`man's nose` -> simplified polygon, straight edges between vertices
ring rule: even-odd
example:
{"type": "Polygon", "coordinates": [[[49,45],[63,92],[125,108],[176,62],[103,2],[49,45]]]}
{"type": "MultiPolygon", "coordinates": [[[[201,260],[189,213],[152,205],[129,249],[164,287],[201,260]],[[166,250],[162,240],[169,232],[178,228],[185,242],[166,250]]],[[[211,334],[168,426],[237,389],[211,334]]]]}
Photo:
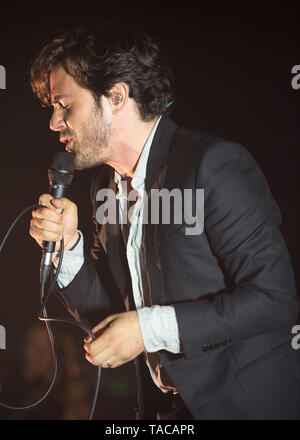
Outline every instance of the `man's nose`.
{"type": "Polygon", "coordinates": [[[49,126],[52,131],[61,131],[61,130],[66,128],[66,122],[64,121],[63,114],[60,110],[59,112],[60,109],[54,109],[52,115],[52,116],[49,122],[49,126]]]}

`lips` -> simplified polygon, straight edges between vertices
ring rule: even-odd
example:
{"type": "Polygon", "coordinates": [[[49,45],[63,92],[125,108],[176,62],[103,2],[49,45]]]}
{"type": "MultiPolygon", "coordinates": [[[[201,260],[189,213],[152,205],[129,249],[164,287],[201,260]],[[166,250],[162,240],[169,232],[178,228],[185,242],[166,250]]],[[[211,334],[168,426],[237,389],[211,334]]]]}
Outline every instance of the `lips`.
{"type": "Polygon", "coordinates": [[[60,138],[60,142],[64,143],[65,145],[65,147],[66,151],[71,152],[73,147],[73,139],[71,138],[60,138]]]}
{"type": "Polygon", "coordinates": [[[72,139],[70,140],[65,143],[65,147],[66,151],[71,152],[73,147],[73,141],[72,139]]]}

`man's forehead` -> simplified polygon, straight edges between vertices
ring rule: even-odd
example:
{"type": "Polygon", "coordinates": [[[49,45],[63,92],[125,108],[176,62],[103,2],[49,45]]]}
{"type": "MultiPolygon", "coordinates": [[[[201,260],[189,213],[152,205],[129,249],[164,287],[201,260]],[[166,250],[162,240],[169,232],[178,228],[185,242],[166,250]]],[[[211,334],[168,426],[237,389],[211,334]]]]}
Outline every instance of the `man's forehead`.
{"type": "Polygon", "coordinates": [[[51,70],[50,75],[49,82],[50,88],[51,102],[54,103],[60,100],[60,99],[68,97],[82,99],[91,99],[92,95],[90,91],[80,86],[71,75],[69,75],[61,65],[57,65],[51,70]]]}
{"type": "Polygon", "coordinates": [[[73,78],[65,71],[61,65],[55,67],[51,70],[50,77],[50,89],[52,101],[55,102],[61,99],[69,94],[71,90],[72,82],[73,78]]]}

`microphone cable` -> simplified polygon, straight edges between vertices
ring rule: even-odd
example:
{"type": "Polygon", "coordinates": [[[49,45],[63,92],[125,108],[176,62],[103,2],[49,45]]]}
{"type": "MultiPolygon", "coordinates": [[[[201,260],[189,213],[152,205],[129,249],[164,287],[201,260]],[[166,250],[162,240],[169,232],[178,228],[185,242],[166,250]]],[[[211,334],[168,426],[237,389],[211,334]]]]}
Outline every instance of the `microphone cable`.
{"type": "MultiPolygon", "coordinates": [[[[78,321],[72,320],[49,317],[47,312],[46,305],[52,293],[60,271],[63,259],[64,249],[64,240],[62,237],[58,266],[55,275],[45,296],[45,288],[46,280],[44,276],[40,284],[40,297],[41,305],[38,317],[39,320],[44,322],[48,333],[51,347],[54,367],[53,377],[48,389],[39,400],[29,405],[18,407],[6,404],[0,401],[0,406],[10,410],[27,410],[37,406],[46,399],[53,387],[57,377],[58,363],[55,342],[54,336],[51,329],[50,322],[57,322],[75,325],[79,327],[89,335],[94,341],[96,338],[92,331],[83,323],[78,321]]],[[[93,399],[88,418],[88,420],[92,420],[94,415],[99,391],[101,375],[101,367],[100,364],[97,368],[97,377],[93,399]]],[[[21,212],[13,222],[9,228],[0,245],[0,253],[11,231],[22,216],[29,211],[42,207],[42,205],[34,204],[21,212]]],[[[62,296],[61,296],[54,292],[55,295],[59,300],[64,308],[68,311],[67,305],[62,296]]]]}

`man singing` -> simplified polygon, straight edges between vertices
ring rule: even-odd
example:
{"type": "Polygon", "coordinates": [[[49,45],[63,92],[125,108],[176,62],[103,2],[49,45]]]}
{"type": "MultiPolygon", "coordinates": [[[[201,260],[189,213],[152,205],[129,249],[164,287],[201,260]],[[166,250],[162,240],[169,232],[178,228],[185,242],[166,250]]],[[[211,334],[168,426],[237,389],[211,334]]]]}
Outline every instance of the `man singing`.
{"type": "MultiPolygon", "coordinates": [[[[150,36],[114,23],[96,23],[75,30],[49,43],[33,63],[31,73],[32,88],[42,103],[54,107],[49,128],[57,132],[67,151],[73,155],[76,170],[96,167],[91,189],[94,229],[94,245],[90,253],[84,250],[84,237],[78,229],[77,206],[67,198],[53,200],[49,194],[43,194],[38,202],[45,207],[33,211],[30,235],[41,245],[43,240],[55,241],[57,252],[63,235],[66,250],[56,289],[67,299],[71,310],[86,316],[91,312],[98,317],[98,324],[93,329],[97,339],[86,338],[84,346],[88,361],[104,368],[115,368],[134,359],[138,374],[140,362],[145,359],[154,383],[165,393],[173,393],[170,410],[159,418],[181,419],[300,419],[300,353],[291,347],[291,330],[297,321],[299,302],[287,249],[280,231],[281,216],[261,170],[245,148],[236,143],[178,126],[167,115],[173,100],[172,83],[173,77],[157,44],[150,36]],[[154,191],[163,190],[169,194],[174,190],[190,190],[191,197],[183,201],[182,210],[189,209],[197,223],[197,190],[204,189],[204,226],[195,234],[183,216],[180,223],[174,221],[176,205],[170,205],[171,220],[165,223],[160,213],[158,222],[144,221],[145,210],[151,211],[154,191]],[[101,222],[98,215],[104,202],[98,191],[103,189],[111,190],[115,196],[116,221],[101,222]],[[112,305],[121,297],[127,310],[117,314],[112,305]]],[[[54,254],[53,263],[56,268],[58,255],[54,254]]]]}

